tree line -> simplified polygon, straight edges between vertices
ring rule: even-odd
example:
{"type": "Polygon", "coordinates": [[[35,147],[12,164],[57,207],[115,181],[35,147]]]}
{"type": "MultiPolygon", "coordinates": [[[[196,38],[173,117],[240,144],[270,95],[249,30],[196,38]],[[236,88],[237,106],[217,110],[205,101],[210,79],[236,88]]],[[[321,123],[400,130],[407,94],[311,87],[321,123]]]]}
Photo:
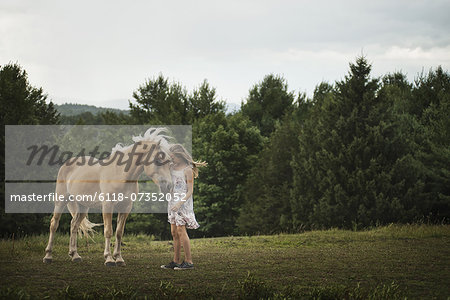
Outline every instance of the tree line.
{"type": "MultiPolygon", "coordinates": [[[[41,88],[35,88],[29,84],[25,70],[19,64],[7,64],[0,68],[0,99],[2,110],[2,124],[104,124],[193,125],[193,155],[195,159],[208,161],[208,167],[201,169],[199,178],[195,181],[194,208],[201,227],[190,234],[194,236],[216,236],[250,234],[268,234],[334,227],[356,229],[396,222],[401,223],[422,221],[444,222],[450,217],[450,117],[450,74],[440,67],[417,76],[414,82],[409,82],[404,74],[397,72],[376,78],[371,75],[371,66],[363,56],[349,64],[349,70],[345,78],[332,84],[323,82],[316,86],[312,98],[289,90],[286,78],[271,73],[254,85],[238,111],[226,113],[226,103],[218,98],[215,89],[206,80],[190,92],[180,83],[170,81],[162,75],[147,80],[135,90],[129,103],[130,113],[126,114],[109,111],[96,114],[84,113],[74,116],[60,116],[41,88]]],[[[3,198],[0,224],[2,236],[47,232],[49,215],[6,215],[3,198]]],[[[127,232],[154,234],[156,238],[169,238],[169,229],[164,214],[132,214],[127,225],[127,232]]],[[[1,150],[2,195],[4,198],[4,146],[1,150]]],[[[67,231],[68,221],[60,223],[67,231]]],[[[2,127],[2,145],[4,145],[4,125],[2,127]]]]}

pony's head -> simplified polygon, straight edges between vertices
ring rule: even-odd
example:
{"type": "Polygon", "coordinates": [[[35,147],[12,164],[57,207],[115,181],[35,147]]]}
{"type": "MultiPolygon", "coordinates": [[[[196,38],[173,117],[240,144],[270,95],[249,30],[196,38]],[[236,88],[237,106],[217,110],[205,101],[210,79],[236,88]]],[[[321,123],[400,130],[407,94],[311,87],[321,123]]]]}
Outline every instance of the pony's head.
{"type": "Polygon", "coordinates": [[[156,146],[151,157],[151,163],[146,163],[144,166],[144,173],[152,179],[154,183],[158,185],[162,193],[169,193],[172,189],[172,182],[170,168],[170,158],[168,149],[170,148],[169,140],[171,140],[171,136],[163,135],[169,130],[166,128],[149,128],[144,134],[143,136],[139,136],[133,137],[133,141],[137,142],[152,143],[156,146]]]}
{"type": "Polygon", "coordinates": [[[111,152],[120,151],[129,153],[130,151],[134,152],[136,158],[135,163],[143,167],[143,172],[155,182],[159,186],[161,193],[167,193],[171,192],[172,186],[172,182],[170,168],[171,159],[169,153],[170,144],[168,142],[172,137],[161,134],[168,130],[165,128],[149,128],[142,137],[141,135],[133,137],[134,145],[130,145],[125,147],[118,143],[111,152]]]}
{"type": "Polygon", "coordinates": [[[171,192],[172,188],[172,181],[170,169],[170,162],[171,160],[169,155],[159,143],[149,146],[154,147],[150,156],[149,155],[150,161],[144,162],[144,171],[147,176],[151,178],[154,183],[158,185],[162,193],[167,193],[171,192]]]}

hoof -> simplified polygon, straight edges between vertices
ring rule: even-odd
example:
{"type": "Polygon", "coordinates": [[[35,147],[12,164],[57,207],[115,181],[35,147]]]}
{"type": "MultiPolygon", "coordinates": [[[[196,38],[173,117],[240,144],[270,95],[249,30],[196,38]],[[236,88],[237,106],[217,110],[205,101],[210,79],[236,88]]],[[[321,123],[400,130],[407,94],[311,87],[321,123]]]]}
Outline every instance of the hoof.
{"type": "Polygon", "coordinates": [[[119,261],[117,262],[116,260],[116,264],[115,262],[116,266],[121,267],[126,266],[126,263],[123,261],[119,261]]]}
{"type": "Polygon", "coordinates": [[[52,263],[52,258],[43,258],[43,263],[49,264],[52,263]]]}
{"type": "Polygon", "coordinates": [[[81,257],[77,257],[75,258],[74,259],[73,257],[72,262],[76,262],[77,263],[82,261],[82,258],[81,257]]]}
{"type": "Polygon", "coordinates": [[[108,261],[110,262],[105,262],[105,266],[110,267],[115,267],[116,265],[115,261],[108,261]]]}

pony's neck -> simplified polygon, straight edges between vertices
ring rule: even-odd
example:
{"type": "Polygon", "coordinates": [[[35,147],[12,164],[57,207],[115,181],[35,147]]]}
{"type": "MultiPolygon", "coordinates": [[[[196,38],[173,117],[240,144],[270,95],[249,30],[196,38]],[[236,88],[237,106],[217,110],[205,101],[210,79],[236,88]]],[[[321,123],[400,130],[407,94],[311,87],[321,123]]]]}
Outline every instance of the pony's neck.
{"type": "Polygon", "coordinates": [[[118,154],[112,159],[115,159],[117,165],[123,174],[124,180],[137,180],[142,173],[144,169],[144,165],[143,163],[150,159],[151,162],[151,157],[148,157],[149,155],[154,156],[154,153],[149,153],[152,148],[150,145],[149,151],[137,153],[133,144],[132,146],[122,152],[122,154],[118,154]]]}

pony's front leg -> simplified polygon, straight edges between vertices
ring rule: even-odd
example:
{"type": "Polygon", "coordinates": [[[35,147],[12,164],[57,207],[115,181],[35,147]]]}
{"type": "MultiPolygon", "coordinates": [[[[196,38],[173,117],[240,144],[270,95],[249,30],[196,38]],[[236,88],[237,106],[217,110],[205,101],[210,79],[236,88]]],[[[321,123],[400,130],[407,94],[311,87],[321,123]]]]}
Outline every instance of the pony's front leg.
{"type": "Polygon", "coordinates": [[[121,254],[121,246],[124,229],[127,217],[129,213],[127,212],[125,213],[119,213],[118,216],[118,221],[116,231],[116,238],[114,251],[113,256],[115,260],[117,266],[125,266],[125,262],[122,257],[121,254]]]}
{"type": "Polygon", "coordinates": [[[103,212],[104,231],[105,243],[104,258],[105,256],[105,265],[108,266],[115,266],[115,262],[111,254],[110,246],[112,234],[113,233],[112,228],[112,212],[103,212]]]}
{"type": "Polygon", "coordinates": [[[45,250],[45,257],[43,258],[43,262],[46,263],[51,263],[52,261],[52,253],[54,238],[55,233],[58,227],[62,212],[64,208],[64,205],[57,203],[55,206],[53,216],[51,220],[50,227],[50,231],[48,244],[45,250]]]}

